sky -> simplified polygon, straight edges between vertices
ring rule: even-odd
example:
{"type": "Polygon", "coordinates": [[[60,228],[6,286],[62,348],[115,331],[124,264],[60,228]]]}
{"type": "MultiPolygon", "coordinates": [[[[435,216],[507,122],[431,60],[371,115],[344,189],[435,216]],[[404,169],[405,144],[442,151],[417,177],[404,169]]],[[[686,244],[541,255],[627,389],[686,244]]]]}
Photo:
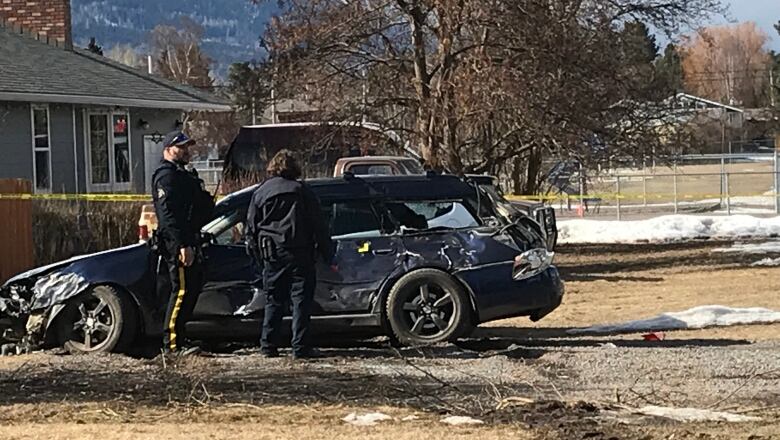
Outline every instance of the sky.
{"type": "MultiPolygon", "coordinates": [[[[780,19],[780,0],[722,0],[724,5],[729,6],[730,12],[730,18],[737,21],[754,21],[770,36],[770,40],[768,44],[769,48],[776,50],[780,50],[780,36],[773,27],[780,19]]],[[[721,17],[717,22],[722,22],[724,21],[721,17]]]]}

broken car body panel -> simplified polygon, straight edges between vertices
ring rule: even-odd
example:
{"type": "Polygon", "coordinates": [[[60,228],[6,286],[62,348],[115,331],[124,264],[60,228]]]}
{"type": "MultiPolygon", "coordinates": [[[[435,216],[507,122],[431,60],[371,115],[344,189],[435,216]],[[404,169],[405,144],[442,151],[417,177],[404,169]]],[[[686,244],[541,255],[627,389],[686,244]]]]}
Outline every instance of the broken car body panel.
{"type": "MultiPolygon", "coordinates": [[[[479,201],[474,187],[454,176],[418,176],[319,179],[308,182],[322,202],[337,245],[337,271],[319,262],[313,322],[360,327],[381,327],[386,296],[394,284],[404,275],[419,269],[438,269],[456,278],[469,295],[475,323],[511,316],[530,316],[538,319],[559,305],[563,294],[563,285],[556,269],[548,263],[526,279],[513,279],[516,257],[527,251],[544,247],[543,239],[534,232],[517,224],[484,225],[475,212],[490,212],[491,206],[488,200],[479,201]],[[404,203],[426,214],[413,213],[411,218],[426,216],[426,228],[418,229],[403,225],[394,213],[404,203]]],[[[20,320],[32,315],[43,316],[47,327],[56,316],[57,307],[93,286],[108,285],[124,289],[137,303],[144,335],[161,333],[166,298],[157,294],[158,288],[159,259],[147,244],[139,244],[70,260],[15,277],[0,288],[0,315],[20,320]],[[20,288],[28,297],[24,310],[15,316],[6,312],[17,306],[20,288]]],[[[203,229],[210,241],[203,249],[208,268],[205,285],[196,305],[193,320],[187,324],[187,331],[200,337],[253,338],[259,335],[264,299],[262,292],[252,287],[259,274],[243,246],[243,224],[253,188],[247,188],[224,199],[217,205],[215,219],[203,229]]]]}

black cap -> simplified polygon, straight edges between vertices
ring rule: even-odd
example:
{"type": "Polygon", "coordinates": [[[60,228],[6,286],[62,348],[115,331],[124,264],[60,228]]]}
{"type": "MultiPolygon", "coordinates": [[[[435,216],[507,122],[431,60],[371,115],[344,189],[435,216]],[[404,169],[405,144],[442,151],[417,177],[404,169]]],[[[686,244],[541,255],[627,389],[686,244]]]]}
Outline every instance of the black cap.
{"type": "Polygon", "coordinates": [[[184,147],[195,144],[196,142],[188,136],[181,130],[176,130],[171,132],[166,135],[163,141],[163,147],[166,148],[173,146],[184,147]]]}

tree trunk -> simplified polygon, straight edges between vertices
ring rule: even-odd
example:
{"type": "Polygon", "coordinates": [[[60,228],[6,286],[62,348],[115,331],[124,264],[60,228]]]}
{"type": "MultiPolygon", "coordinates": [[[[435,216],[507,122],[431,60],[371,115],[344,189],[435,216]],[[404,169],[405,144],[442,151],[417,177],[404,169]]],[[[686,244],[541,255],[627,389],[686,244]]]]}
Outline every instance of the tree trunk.
{"type": "Polygon", "coordinates": [[[414,83],[418,106],[416,115],[415,128],[421,152],[427,168],[437,169],[441,167],[441,161],[436,140],[433,135],[434,121],[431,111],[431,89],[430,85],[431,79],[428,69],[427,60],[426,42],[423,28],[425,23],[425,16],[417,0],[410,5],[405,2],[398,2],[407,12],[410,24],[414,54],[414,67],[415,79],[414,83]]]}

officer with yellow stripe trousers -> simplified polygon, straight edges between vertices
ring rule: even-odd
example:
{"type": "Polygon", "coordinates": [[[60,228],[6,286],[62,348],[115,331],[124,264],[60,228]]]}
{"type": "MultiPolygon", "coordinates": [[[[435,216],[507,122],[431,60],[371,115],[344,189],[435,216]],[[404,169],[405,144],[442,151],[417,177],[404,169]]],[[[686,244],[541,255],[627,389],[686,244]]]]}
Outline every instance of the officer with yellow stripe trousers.
{"type": "Polygon", "coordinates": [[[189,148],[196,142],[181,131],[175,131],[168,134],[163,141],[163,158],[160,165],[152,176],[152,187],[153,199],[158,221],[157,238],[157,247],[161,257],[166,264],[169,273],[171,289],[164,326],[164,352],[175,352],[185,345],[183,339],[184,324],[190,319],[203,282],[204,267],[200,247],[200,229],[211,219],[214,207],[213,197],[206,191],[203,182],[194,171],[188,171],[185,167],[189,160],[189,148]]]}

